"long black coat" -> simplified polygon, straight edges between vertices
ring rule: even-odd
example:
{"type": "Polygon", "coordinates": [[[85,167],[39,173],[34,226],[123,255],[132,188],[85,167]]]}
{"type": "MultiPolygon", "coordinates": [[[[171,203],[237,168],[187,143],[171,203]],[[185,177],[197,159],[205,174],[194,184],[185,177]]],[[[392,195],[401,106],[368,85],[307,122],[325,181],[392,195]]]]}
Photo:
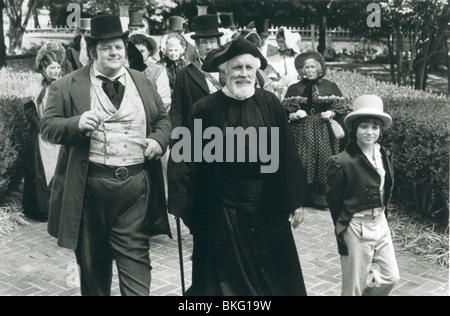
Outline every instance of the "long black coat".
{"type": "MultiPolygon", "coordinates": [[[[171,119],[173,131],[180,126],[189,128],[192,116],[193,105],[202,98],[209,95],[210,91],[204,75],[198,68],[199,66],[197,60],[182,69],[178,73],[175,82],[175,86],[173,91],[171,107],[169,113],[171,119]]],[[[182,217],[186,208],[190,207],[190,195],[189,191],[193,188],[187,185],[190,175],[190,167],[183,162],[178,163],[174,163],[172,159],[169,159],[167,168],[168,188],[168,209],[170,213],[178,217],[182,217]]],[[[171,145],[177,141],[172,138],[171,145]]]]}
{"type": "MultiPolygon", "coordinates": [[[[50,234],[58,239],[58,245],[65,248],[76,249],[78,240],[89,162],[90,138],[84,137],[79,130],[78,126],[81,114],[90,110],[90,77],[89,72],[90,66],[86,66],[81,69],[77,70],[54,82],[51,86],[47,107],[40,125],[43,136],[52,142],[62,144],[53,182],[50,206],[48,229],[50,234]]],[[[159,142],[164,150],[166,149],[170,138],[171,129],[170,120],[155,86],[148,80],[144,74],[134,70],[128,69],[143,101],[147,123],[147,138],[151,138],[159,142]]],[[[150,192],[151,196],[148,208],[150,215],[149,227],[151,234],[170,234],[166,205],[163,174],[160,160],[145,161],[145,167],[149,174],[151,181],[150,192]]]]}
{"type": "MultiPolygon", "coordinates": [[[[194,241],[192,285],[188,294],[193,295],[228,295],[232,293],[239,295],[306,295],[297,253],[288,220],[289,214],[304,204],[306,182],[300,162],[297,157],[295,146],[286,116],[277,97],[269,92],[257,88],[255,99],[260,110],[265,127],[275,127],[279,129],[279,168],[275,173],[264,174],[260,208],[251,223],[257,227],[255,233],[264,233],[256,239],[262,243],[249,248],[240,243],[240,251],[251,257],[243,259],[243,264],[253,266],[251,262],[257,262],[257,266],[264,267],[264,276],[256,276],[260,271],[248,272],[252,275],[249,288],[256,292],[247,292],[246,285],[233,290],[224,288],[219,280],[222,274],[231,272],[225,267],[219,267],[217,261],[225,252],[225,248],[233,253],[233,247],[228,242],[217,247],[218,240],[217,233],[226,222],[217,215],[217,208],[220,204],[220,196],[218,190],[223,177],[222,170],[223,163],[210,163],[204,162],[183,164],[186,168],[186,176],[182,183],[186,188],[185,193],[188,198],[183,201],[179,200],[180,205],[176,208],[184,211],[180,215],[191,230],[194,236],[194,241]]],[[[193,119],[202,119],[202,131],[210,127],[224,128],[227,118],[226,98],[221,90],[202,99],[194,105],[193,119]]],[[[231,276],[232,282],[242,282],[239,276],[231,276]]],[[[252,240],[254,236],[241,237],[247,241],[252,240]]],[[[241,225],[248,229],[248,225],[244,221],[241,225]]],[[[195,135],[193,129],[190,135],[195,135]]]]}

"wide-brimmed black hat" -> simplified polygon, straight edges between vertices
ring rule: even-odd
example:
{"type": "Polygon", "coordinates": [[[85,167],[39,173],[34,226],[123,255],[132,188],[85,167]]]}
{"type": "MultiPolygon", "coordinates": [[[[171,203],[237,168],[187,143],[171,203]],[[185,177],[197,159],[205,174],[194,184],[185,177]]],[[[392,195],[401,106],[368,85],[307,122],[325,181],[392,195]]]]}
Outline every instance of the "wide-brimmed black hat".
{"type": "Polygon", "coordinates": [[[98,15],[92,18],[90,22],[91,34],[85,36],[86,40],[104,40],[118,38],[124,38],[128,37],[129,31],[123,32],[121,22],[119,16],[111,14],[101,14],[103,15],[98,15]]]}
{"type": "Polygon", "coordinates": [[[267,66],[267,61],[258,48],[251,42],[245,39],[241,36],[237,37],[223,46],[217,49],[211,51],[207,56],[203,64],[202,69],[207,72],[215,72],[219,71],[219,66],[229,60],[237,56],[246,54],[250,54],[257,58],[259,58],[261,62],[261,69],[265,69],[267,66]]]}
{"type": "Polygon", "coordinates": [[[218,27],[218,20],[217,15],[208,14],[206,15],[202,15],[194,17],[193,22],[193,29],[195,34],[191,35],[192,40],[193,39],[203,38],[220,37],[224,35],[224,32],[219,32],[218,27]]]}
{"type": "Polygon", "coordinates": [[[303,68],[305,61],[311,59],[315,60],[319,62],[322,68],[323,73],[323,77],[326,73],[326,64],[323,57],[320,53],[314,51],[310,51],[298,55],[295,59],[295,66],[298,72],[303,68]]]}

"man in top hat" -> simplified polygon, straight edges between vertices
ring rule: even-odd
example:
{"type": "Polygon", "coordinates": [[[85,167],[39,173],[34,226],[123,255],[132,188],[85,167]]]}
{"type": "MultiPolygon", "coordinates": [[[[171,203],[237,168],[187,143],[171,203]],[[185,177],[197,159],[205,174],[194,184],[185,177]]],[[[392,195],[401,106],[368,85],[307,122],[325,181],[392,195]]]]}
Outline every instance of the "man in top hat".
{"type": "Polygon", "coordinates": [[[159,158],[164,154],[170,138],[171,128],[170,120],[155,87],[143,73],[126,68],[125,63],[128,31],[123,32],[119,16],[106,14],[91,18],[91,33],[86,39],[92,63],[66,76],[52,84],[46,109],[40,126],[43,136],[52,142],[63,145],[59,156],[52,188],[48,229],[50,234],[58,239],[58,246],[74,249],[79,266],[82,295],[111,295],[112,261],[116,260],[118,272],[121,295],[149,295],[151,272],[149,253],[149,237],[156,234],[170,234],[167,213],[162,170],[159,158]]]}
{"type": "Polygon", "coordinates": [[[69,46],[66,51],[66,56],[65,60],[62,65],[62,73],[65,74],[69,73],[73,71],[82,68],[86,64],[86,60],[85,56],[80,56],[80,54],[86,46],[84,36],[90,33],[90,18],[81,18],[78,28],[78,35],[74,38],[72,42],[69,46]]]}
{"type": "MultiPolygon", "coordinates": [[[[186,294],[204,296],[307,295],[296,248],[291,229],[291,224],[295,229],[303,220],[303,204],[305,181],[300,163],[296,154],[296,149],[286,116],[280,102],[274,94],[255,87],[257,69],[267,67],[267,62],[257,47],[242,37],[238,38],[209,54],[202,67],[203,71],[214,71],[218,68],[225,77],[224,88],[198,101],[194,106],[191,126],[202,122],[199,133],[214,129],[214,144],[219,143],[214,160],[209,162],[203,161],[187,164],[186,191],[191,193],[182,218],[194,236],[192,275],[192,285],[186,294]],[[273,152],[279,153],[275,165],[259,157],[251,158],[254,150],[268,147],[273,152]],[[243,137],[242,143],[233,141],[229,147],[229,137],[243,137]],[[243,133],[230,134],[230,128],[243,133]]],[[[199,150],[207,153],[209,143],[205,142],[199,150]]],[[[191,135],[195,135],[197,127],[191,129],[191,135]]],[[[173,146],[172,155],[179,149],[173,146]]]]}
{"type": "Polygon", "coordinates": [[[148,23],[141,12],[131,12],[130,14],[128,28],[131,34],[135,34],[135,33],[148,35],[149,31],[148,27],[148,23]],[[146,21],[147,23],[147,24],[143,22],[146,21]]]}
{"type": "Polygon", "coordinates": [[[203,62],[210,51],[219,47],[221,43],[220,39],[224,34],[218,30],[218,21],[216,15],[202,15],[194,18],[194,33],[190,37],[195,40],[196,47],[198,54],[198,58],[179,72],[178,72],[173,93],[170,114],[173,128],[180,126],[185,126],[189,121],[192,105],[201,98],[219,90],[221,86],[218,81],[219,77],[218,73],[211,74],[206,72],[201,69],[203,62]]]}

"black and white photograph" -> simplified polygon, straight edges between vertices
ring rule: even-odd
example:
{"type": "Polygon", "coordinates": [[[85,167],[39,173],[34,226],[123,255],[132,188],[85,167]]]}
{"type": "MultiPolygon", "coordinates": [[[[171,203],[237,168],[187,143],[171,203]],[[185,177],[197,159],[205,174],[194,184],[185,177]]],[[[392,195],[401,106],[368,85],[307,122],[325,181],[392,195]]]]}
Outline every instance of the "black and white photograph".
{"type": "Polygon", "coordinates": [[[0,297],[33,296],[137,296],[166,297],[158,302],[168,311],[212,313],[226,311],[279,312],[290,303],[278,299],[299,296],[449,296],[450,70],[450,3],[444,0],[13,0],[0,0],[0,297]]]}

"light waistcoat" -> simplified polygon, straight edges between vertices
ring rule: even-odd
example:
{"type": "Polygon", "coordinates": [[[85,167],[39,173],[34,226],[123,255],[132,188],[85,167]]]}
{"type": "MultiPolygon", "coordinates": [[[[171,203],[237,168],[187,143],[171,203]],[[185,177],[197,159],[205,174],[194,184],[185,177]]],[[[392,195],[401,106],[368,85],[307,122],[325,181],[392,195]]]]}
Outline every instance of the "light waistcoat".
{"type": "Polygon", "coordinates": [[[91,108],[96,114],[100,120],[98,129],[91,134],[91,140],[89,160],[95,163],[112,166],[128,166],[142,163],[145,161],[144,152],[146,148],[146,116],[143,104],[138,91],[131,77],[126,69],[122,68],[120,81],[125,87],[124,95],[119,109],[117,110],[106,95],[102,88],[102,81],[95,76],[99,74],[92,66],[90,73],[91,81],[90,96],[91,94],[91,108]]]}

